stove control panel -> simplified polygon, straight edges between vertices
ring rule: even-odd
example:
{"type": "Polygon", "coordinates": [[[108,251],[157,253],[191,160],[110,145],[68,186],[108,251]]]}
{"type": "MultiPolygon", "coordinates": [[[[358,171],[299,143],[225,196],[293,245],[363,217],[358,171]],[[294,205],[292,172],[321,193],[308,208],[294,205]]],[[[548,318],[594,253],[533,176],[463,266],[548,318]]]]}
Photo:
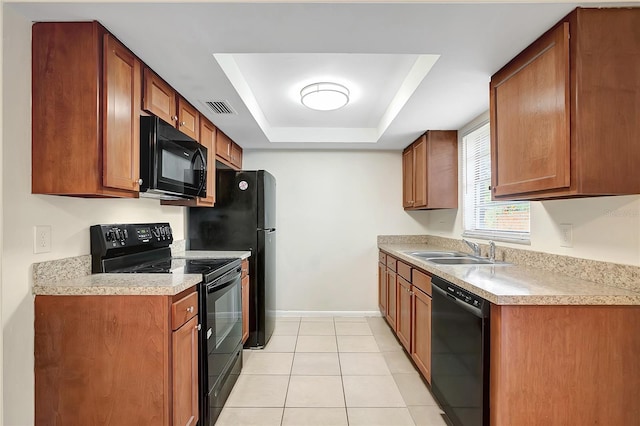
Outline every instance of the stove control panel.
{"type": "Polygon", "coordinates": [[[148,224],[119,224],[97,225],[91,226],[90,230],[91,244],[91,252],[104,255],[111,249],[143,247],[144,246],[169,246],[173,241],[173,237],[171,227],[169,223],[152,223],[148,224]]]}

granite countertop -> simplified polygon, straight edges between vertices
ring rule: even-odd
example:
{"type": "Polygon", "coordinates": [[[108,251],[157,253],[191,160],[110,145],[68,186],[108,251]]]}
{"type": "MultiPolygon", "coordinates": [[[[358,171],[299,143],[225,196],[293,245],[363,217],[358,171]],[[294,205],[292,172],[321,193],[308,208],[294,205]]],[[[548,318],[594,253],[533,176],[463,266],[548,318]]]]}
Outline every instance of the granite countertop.
{"type": "MultiPolygon", "coordinates": [[[[106,273],[91,274],[91,259],[89,255],[81,256],[33,264],[33,274],[34,284],[32,290],[33,295],[174,295],[196,285],[202,281],[202,274],[185,274],[178,272],[163,274],[152,273],[148,274],[106,273]]],[[[251,251],[179,251],[172,254],[172,258],[183,259],[247,258],[251,255],[251,251]]]]}
{"type": "Polygon", "coordinates": [[[442,247],[426,244],[399,244],[379,243],[378,248],[409,264],[453,283],[497,305],[640,305],[640,293],[625,289],[603,285],[557,273],[516,265],[501,264],[491,265],[438,265],[409,255],[404,252],[411,251],[445,251],[442,247]]]}
{"type": "Polygon", "coordinates": [[[131,274],[106,273],[102,274],[96,274],[40,284],[34,284],[33,294],[38,295],[175,295],[203,281],[201,274],[182,274],[178,273],[166,274],[131,274]]]}

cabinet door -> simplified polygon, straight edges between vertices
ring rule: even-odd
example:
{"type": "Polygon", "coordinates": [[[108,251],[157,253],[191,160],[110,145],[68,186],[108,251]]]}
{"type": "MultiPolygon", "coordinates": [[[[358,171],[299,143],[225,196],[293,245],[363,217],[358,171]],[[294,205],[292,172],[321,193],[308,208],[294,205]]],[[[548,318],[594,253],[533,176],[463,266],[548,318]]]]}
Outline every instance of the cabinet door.
{"type": "Polygon", "coordinates": [[[411,284],[400,276],[396,277],[398,282],[397,289],[397,337],[410,354],[411,349],[411,327],[412,309],[411,284]]]}
{"type": "Polygon", "coordinates": [[[397,316],[397,274],[393,271],[391,269],[387,269],[386,290],[387,300],[386,313],[386,317],[387,321],[393,330],[396,330],[397,316]]]}
{"type": "Polygon", "coordinates": [[[172,333],[172,365],[173,425],[176,426],[195,426],[199,418],[198,409],[198,327],[197,316],[195,316],[180,328],[172,333]]]}
{"type": "Polygon", "coordinates": [[[412,325],[411,352],[411,356],[417,366],[429,383],[431,382],[431,301],[430,297],[415,287],[412,287],[413,295],[412,317],[411,321],[412,325]]]}
{"type": "Polygon", "coordinates": [[[215,203],[215,195],[216,189],[215,184],[216,180],[215,178],[216,168],[215,159],[216,137],[216,129],[214,125],[204,118],[201,118],[200,123],[200,143],[207,148],[207,178],[206,182],[207,188],[207,196],[204,198],[199,198],[197,201],[197,205],[202,206],[213,206],[215,203]]]}
{"type": "Polygon", "coordinates": [[[569,23],[564,23],[537,41],[491,78],[490,90],[492,177],[493,195],[497,197],[561,188],[570,187],[570,142],[569,23]]]}
{"type": "Polygon", "coordinates": [[[178,125],[177,127],[180,131],[198,141],[199,139],[199,112],[182,97],[178,97],[178,125]]]}
{"type": "Polygon", "coordinates": [[[413,207],[422,207],[426,206],[427,202],[427,149],[426,136],[422,136],[414,145],[413,152],[414,150],[414,200],[413,207]]]}
{"type": "Polygon", "coordinates": [[[225,160],[230,161],[231,155],[231,148],[232,142],[228,136],[219,130],[217,134],[216,147],[216,156],[217,156],[225,160]]]}
{"type": "Polygon", "coordinates": [[[413,186],[414,178],[414,154],[413,147],[411,146],[403,152],[403,208],[409,208],[413,207],[414,203],[414,184],[413,186]]]}
{"type": "Polygon", "coordinates": [[[230,160],[232,164],[233,165],[238,169],[242,169],[242,148],[236,144],[232,142],[231,149],[231,156],[230,160]]]}
{"type": "Polygon", "coordinates": [[[387,276],[386,265],[382,263],[377,264],[379,268],[378,275],[378,296],[379,308],[381,313],[386,316],[387,294],[387,276]]]}
{"type": "Polygon", "coordinates": [[[139,113],[141,90],[141,63],[135,56],[109,34],[105,34],[103,47],[104,65],[103,91],[104,95],[103,126],[103,185],[107,187],[135,191],[139,190],[139,150],[140,146],[139,113]]]}
{"type": "Polygon", "coordinates": [[[249,336],[249,285],[250,281],[248,275],[243,278],[241,282],[242,304],[242,343],[245,343],[249,336]]]}
{"type": "Polygon", "coordinates": [[[176,92],[165,82],[158,76],[149,69],[145,67],[144,72],[144,86],[143,109],[157,116],[166,122],[176,126],[177,119],[176,110],[176,92]]]}

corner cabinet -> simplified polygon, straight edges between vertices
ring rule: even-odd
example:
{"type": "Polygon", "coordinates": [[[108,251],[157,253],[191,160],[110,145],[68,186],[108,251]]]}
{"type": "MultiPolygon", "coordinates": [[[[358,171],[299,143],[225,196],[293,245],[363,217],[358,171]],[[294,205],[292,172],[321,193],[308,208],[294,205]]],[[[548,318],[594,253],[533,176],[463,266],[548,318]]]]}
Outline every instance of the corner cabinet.
{"type": "Polygon", "coordinates": [[[430,383],[431,379],[431,277],[427,274],[410,266],[386,253],[380,251],[378,267],[379,273],[378,294],[380,310],[397,337],[420,371],[425,379],[430,383]]]}
{"type": "Polygon", "coordinates": [[[35,424],[51,424],[53,418],[59,424],[81,425],[96,424],[180,426],[195,426],[199,420],[198,359],[199,344],[198,305],[197,292],[193,287],[174,296],[152,295],[131,295],[35,296],[35,337],[34,344],[35,366],[35,424]]]}
{"type": "Polygon", "coordinates": [[[457,131],[428,131],[403,151],[403,206],[406,210],[425,209],[458,208],[458,148],[457,131]]]}
{"type": "Polygon", "coordinates": [[[141,62],[97,22],[80,22],[76,23],[34,23],[32,32],[32,193],[66,195],[85,197],[137,197],[139,189],[139,117],[141,97],[141,62]]]}
{"type": "Polygon", "coordinates": [[[640,179],[630,178],[637,175],[637,165],[640,161],[640,146],[637,142],[640,127],[640,80],[636,77],[640,71],[640,8],[584,9],[579,7],[492,76],[490,86],[491,151],[492,159],[492,196],[494,200],[523,200],[640,193],[640,179]]]}

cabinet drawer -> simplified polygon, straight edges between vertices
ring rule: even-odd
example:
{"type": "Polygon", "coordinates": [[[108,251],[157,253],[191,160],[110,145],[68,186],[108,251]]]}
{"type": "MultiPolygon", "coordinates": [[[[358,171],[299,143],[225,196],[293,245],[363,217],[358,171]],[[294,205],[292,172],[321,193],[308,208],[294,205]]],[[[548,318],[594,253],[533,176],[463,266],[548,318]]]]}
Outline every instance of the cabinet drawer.
{"type": "Polygon", "coordinates": [[[172,312],[172,329],[175,330],[179,328],[191,318],[198,314],[198,301],[197,292],[194,292],[173,303],[171,308],[172,312]]]}
{"type": "Polygon", "coordinates": [[[379,254],[379,262],[385,264],[386,264],[386,260],[387,256],[384,252],[380,251],[379,254]]]}
{"type": "Polygon", "coordinates": [[[397,269],[397,261],[396,259],[392,257],[387,255],[386,260],[386,264],[389,269],[395,272],[397,269]]]}
{"type": "Polygon", "coordinates": [[[432,292],[431,287],[431,277],[428,275],[420,271],[413,269],[413,279],[412,284],[425,293],[431,296],[432,292]]]}
{"type": "Polygon", "coordinates": [[[241,263],[241,278],[242,278],[246,277],[249,273],[249,268],[248,261],[247,259],[243,259],[241,263]]]}
{"type": "Polygon", "coordinates": [[[411,268],[410,266],[398,260],[397,265],[397,273],[407,281],[411,284],[412,279],[411,268]]]}

